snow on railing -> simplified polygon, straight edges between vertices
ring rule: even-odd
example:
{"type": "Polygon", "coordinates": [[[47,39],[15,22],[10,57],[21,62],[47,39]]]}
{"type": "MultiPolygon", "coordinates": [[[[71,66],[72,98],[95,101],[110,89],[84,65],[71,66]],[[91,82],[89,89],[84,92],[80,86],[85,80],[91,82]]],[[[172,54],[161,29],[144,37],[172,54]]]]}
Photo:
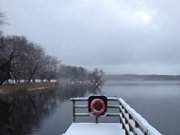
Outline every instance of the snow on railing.
{"type": "MultiPolygon", "coordinates": [[[[108,105],[108,108],[115,108],[119,109],[119,113],[107,113],[103,116],[108,117],[119,117],[120,123],[121,123],[126,135],[132,135],[133,132],[133,135],[162,135],[160,132],[153,127],[138,113],[129,105],[121,98],[112,97],[108,97],[108,101],[116,101],[120,104],[118,105],[108,105]]],[[[71,100],[73,103],[73,122],[77,121],[76,120],[76,117],[86,117],[93,116],[88,113],[76,113],[76,108],[88,108],[88,105],[78,105],[77,106],[76,101],[88,101],[88,98],[86,97],[84,98],[71,98],[71,100]]]]}
{"type": "Polygon", "coordinates": [[[147,135],[163,135],[146,121],[148,120],[146,120],[129,105],[121,98],[119,98],[119,101],[122,106],[124,106],[124,108],[129,115],[131,115],[131,117],[135,122],[136,125],[147,135]]]}

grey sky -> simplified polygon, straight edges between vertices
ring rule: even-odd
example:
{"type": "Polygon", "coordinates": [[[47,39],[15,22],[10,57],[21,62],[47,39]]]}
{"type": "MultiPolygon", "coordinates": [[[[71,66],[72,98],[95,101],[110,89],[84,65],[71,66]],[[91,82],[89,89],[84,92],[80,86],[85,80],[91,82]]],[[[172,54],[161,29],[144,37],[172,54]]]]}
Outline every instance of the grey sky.
{"type": "Polygon", "coordinates": [[[11,34],[24,35],[29,39],[42,45],[47,52],[61,59],[63,63],[77,65],[83,65],[90,68],[95,67],[103,68],[106,73],[148,73],[171,74],[180,74],[180,37],[180,10],[179,8],[180,2],[173,0],[145,0],[147,1],[139,0],[0,0],[0,7],[6,14],[6,18],[10,25],[4,26],[4,34],[11,34]]]}

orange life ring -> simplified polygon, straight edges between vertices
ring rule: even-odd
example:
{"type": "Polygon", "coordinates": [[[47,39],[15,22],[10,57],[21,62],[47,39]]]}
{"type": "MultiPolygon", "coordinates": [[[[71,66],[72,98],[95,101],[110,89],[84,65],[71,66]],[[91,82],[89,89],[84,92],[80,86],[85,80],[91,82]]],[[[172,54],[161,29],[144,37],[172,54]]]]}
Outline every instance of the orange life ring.
{"type": "Polygon", "coordinates": [[[107,107],[105,103],[102,99],[97,99],[99,98],[95,99],[91,102],[90,107],[93,114],[97,117],[98,117],[104,113],[106,111],[107,107]]]}

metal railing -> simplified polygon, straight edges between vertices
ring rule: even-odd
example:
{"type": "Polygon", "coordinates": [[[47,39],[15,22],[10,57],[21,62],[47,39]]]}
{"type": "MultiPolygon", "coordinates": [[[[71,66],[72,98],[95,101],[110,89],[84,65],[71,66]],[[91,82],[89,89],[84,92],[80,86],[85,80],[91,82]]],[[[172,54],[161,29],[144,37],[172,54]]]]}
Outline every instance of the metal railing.
{"type": "MultiPolygon", "coordinates": [[[[160,133],[156,130],[150,125],[147,124],[149,123],[144,124],[144,121],[142,123],[142,119],[138,118],[136,114],[137,114],[123,99],[114,97],[108,97],[108,104],[107,109],[114,108],[118,109],[120,111],[117,113],[108,113],[108,112],[103,115],[103,117],[118,117],[119,119],[119,121],[122,125],[123,130],[124,128],[125,134],[126,135],[161,135],[161,133],[160,133]],[[114,101],[118,103],[118,105],[113,105],[109,104],[109,101],[114,101]],[[156,131],[152,131],[151,129],[152,128],[156,131]]],[[[81,108],[88,108],[88,105],[81,105],[77,104],[77,101],[83,101],[87,102],[88,100],[88,98],[71,98],[70,100],[72,101],[73,105],[73,122],[76,122],[76,117],[86,117],[93,116],[89,113],[82,113],[76,112],[76,109],[81,108]]]]}

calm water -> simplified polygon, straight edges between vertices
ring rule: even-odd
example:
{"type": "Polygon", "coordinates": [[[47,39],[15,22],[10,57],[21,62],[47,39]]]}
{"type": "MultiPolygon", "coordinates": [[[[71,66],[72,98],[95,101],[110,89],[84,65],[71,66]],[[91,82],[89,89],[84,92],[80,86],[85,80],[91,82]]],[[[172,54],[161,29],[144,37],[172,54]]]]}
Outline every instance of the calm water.
{"type": "Polygon", "coordinates": [[[24,93],[14,95],[10,95],[4,96],[0,95],[0,135],[59,135],[65,131],[72,122],[72,104],[67,100],[71,97],[87,96],[94,94],[101,94],[109,96],[115,96],[124,98],[133,108],[140,113],[155,127],[161,132],[165,135],[180,135],[180,106],[180,82],[176,81],[107,81],[101,90],[90,87],[83,86],[77,86],[60,88],[56,90],[28,94],[24,93]]]}

